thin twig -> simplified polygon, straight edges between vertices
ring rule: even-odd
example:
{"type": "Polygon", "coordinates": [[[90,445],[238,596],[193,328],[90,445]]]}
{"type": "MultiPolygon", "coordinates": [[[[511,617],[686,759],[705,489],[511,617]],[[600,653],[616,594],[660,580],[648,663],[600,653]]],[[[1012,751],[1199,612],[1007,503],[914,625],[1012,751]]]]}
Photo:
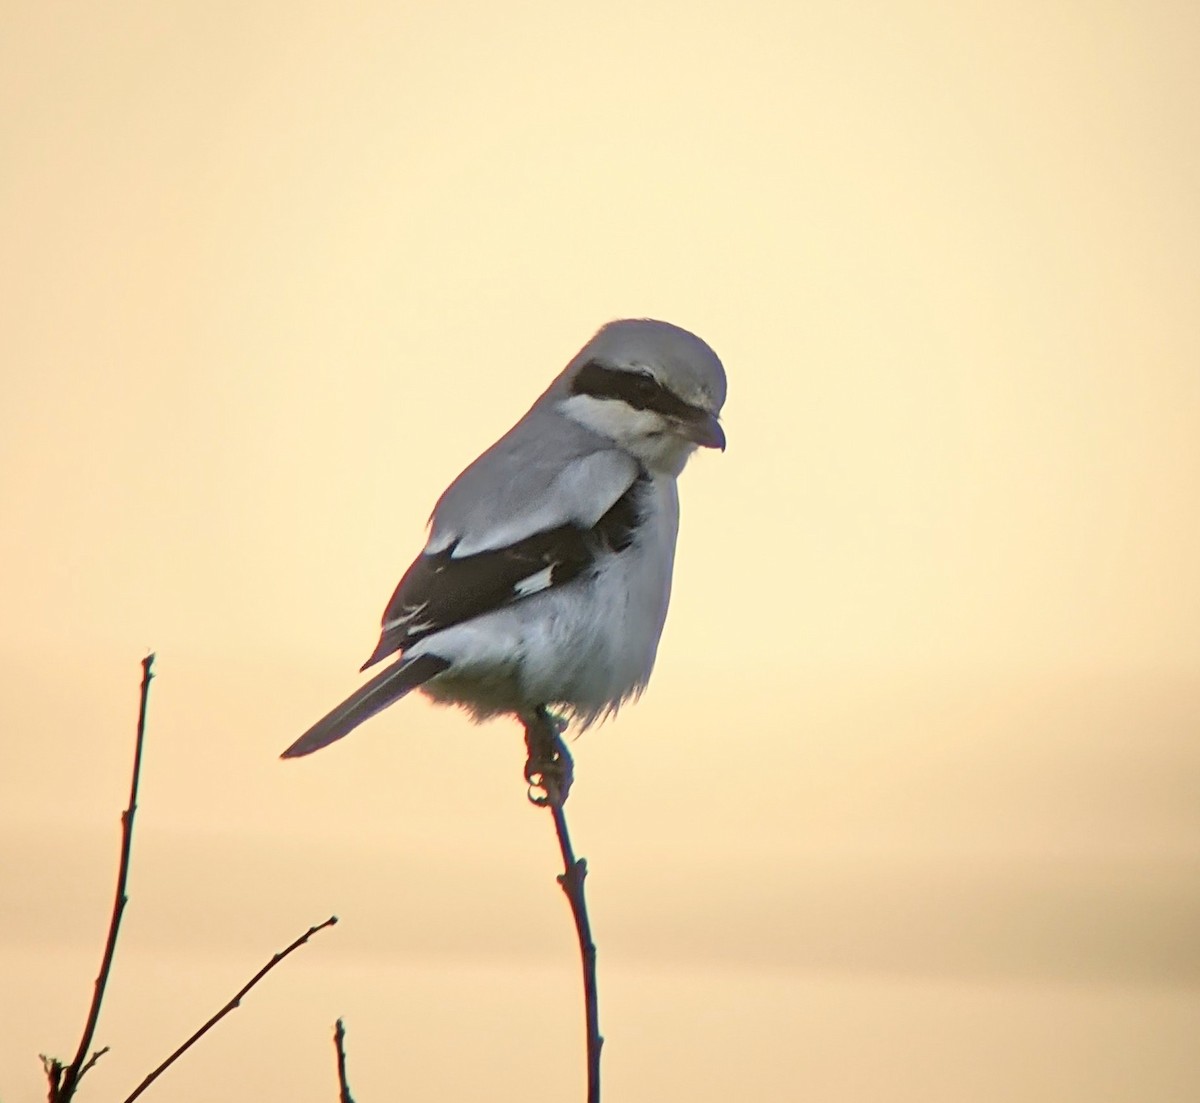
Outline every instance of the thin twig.
{"type": "Polygon", "coordinates": [[[65,1067],[59,1059],[50,1057],[45,1054],[39,1054],[43,1069],[49,1085],[48,1096],[48,1103],[56,1103],[61,1086],[62,1077],[65,1067]]]}
{"type": "Polygon", "coordinates": [[[58,1100],[61,1087],[62,1077],[65,1067],[57,1058],[52,1058],[45,1054],[39,1054],[43,1069],[49,1085],[48,1096],[48,1103],[54,1103],[58,1100]]]}
{"type": "Polygon", "coordinates": [[[600,1058],[603,1039],[599,1030],[596,966],[596,948],[592,937],[584,890],[587,867],[586,859],[575,857],[569,835],[563,806],[552,797],[550,805],[564,865],[564,873],[557,876],[557,881],[562,887],[570,905],[575,923],[580,950],[584,987],[588,1074],[588,1103],[600,1103],[600,1058]]]}
{"type": "Polygon", "coordinates": [[[337,1064],[337,1069],[339,1085],[339,1103],[354,1103],[348,1084],[346,1070],[346,1057],[344,1045],[345,1031],[343,1020],[339,1018],[336,1022],[334,1036],[337,1064]]]}
{"type": "Polygon", "coordinates": [[[596,949],[592,936],[584,889],[587,867],[586,860],[575,856],[567,825],[564,808],[573,774],[570,754],[562,741],[559,721],[540,709],[535,723],[526,723],[526,738],[529,755],[526,766],[526,778],[530,785],[530,799],[533,804],[550,807],[565,871],[557,877],[570,905],[575,924],[580,950],[584,989],[587,1050],[587,1103],[600,1103],[600,1058],[603,1040],[599,1030],[596,966],[596,949]]]}
{"type": "Polygon", "coordinates": [[[140,703],[128,806],[122,815],[122,841],[115,897],[103,956],[86,1022],[74,1059],[66,1067],[55,1059],[43,1062],[50,1084],[49,1100],[53,1103],[69,1103],[82,1077],[108,1048],[102,1049],[87,1057],[96,1028],[112,963],[122,917],[128,899],[126,891],[145,733],[149,689],[155,655],[151,652],[142,661],[143,674],[140,690],[140,703]]]}
{"type": "Polygon", "coordinates": [[[95,1065],[99,1059],[110,1050],[110,1046],[105,1046],[100,1049],[93,1052],[91,1056],[88,1060],[82,1067],[79,1074],[79,1079],[95,1065]]]}
{"type": "Polygon", "coordinates": [[[277,965],[321,930],[336,924],[338,920],[336,915],[312,927],[283,950],[277,953],[217,1012],[149,1074],[133,1092],[125,1099],[124,1103],[132,1103],[168,1068],[223,1018],[238,1007],[247,993],[277,965]]]}

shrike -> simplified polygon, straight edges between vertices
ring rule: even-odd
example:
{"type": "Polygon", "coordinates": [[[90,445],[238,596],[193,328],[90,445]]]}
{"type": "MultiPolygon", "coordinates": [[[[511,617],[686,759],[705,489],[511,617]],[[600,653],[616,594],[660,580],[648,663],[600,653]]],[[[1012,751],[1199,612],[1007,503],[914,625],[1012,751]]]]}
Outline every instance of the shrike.
{"type": "Polygon", "coordinates": [[[529,727],[552,707],[586,727],[646,688],[668,608],[679,516],[677,478],[696,447],[725,449],[725,436],[718,419],[726,394],[726,376],[716,353],[696,335],[664,321],[633,319],[612,322],[598,331],[518,422],[453,481],[434,507],[426,547],[403,576],[383,614],[381,639],[362,670],[394,655],[393,661],[283,751],[283,758],[304,756],[343,737],[364,721],[417,688],[436,701],[464,706],[477,719],[512,713],[529,727]]]}

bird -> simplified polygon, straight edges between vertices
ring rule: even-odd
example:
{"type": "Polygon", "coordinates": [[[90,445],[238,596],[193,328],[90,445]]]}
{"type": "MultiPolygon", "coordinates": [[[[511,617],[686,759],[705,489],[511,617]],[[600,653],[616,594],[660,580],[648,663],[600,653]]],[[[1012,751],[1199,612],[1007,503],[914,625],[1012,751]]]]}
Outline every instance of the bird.
{"type": "Polygon", "coordinates": [[[304,757],[342,738],[373,716],[418,689],[436,703],[462,706],[476,722],[508,713],[526,725],[574,722],[582,731],[640,695],[650,679],[668,609],[679,521],[678,477],[696,449],[726,449],[720,414],[728,391],[724,366],[712,348],[694,333],[665,321],[633,317],[604,324],[510,430],[464,469],[442,494],[429,517],[428,540],[398,584],[383,614],[379,642],[360,671],[392,661],[301,735],[280,757],[304,757]]]}

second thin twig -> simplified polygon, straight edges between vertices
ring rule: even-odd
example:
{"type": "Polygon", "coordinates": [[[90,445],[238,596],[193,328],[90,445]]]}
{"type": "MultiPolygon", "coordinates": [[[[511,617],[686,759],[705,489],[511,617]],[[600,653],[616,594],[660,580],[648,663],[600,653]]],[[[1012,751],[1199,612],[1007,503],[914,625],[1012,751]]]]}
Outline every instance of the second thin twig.
{"type": "Polygon", "coordinates": [[[336,1022],[334,1036],[339,1086],[339,1103],[354,1103],[348,1084],[346,1068],[346,1057],[344,1045],[345,1035],[344,1021],[340,1017],[336,1022]]]}
{"type": "Polygon", "coordinates": [[[243,997],[278,964],[320,931],[337,923],[337,916],[332,916],[323,922],[312,927],[283,950],[276,953],[221,1009],[208,1020],[146,1077],[132,1093],[126,1097],[124,1103],[132,1103],[171,1065],[223,1018],[238,1007],[243,997]]]}
{"type": "Polygon", "coordinates": [[[151,652],[142,661],[143,675],[140,688],[140,699],[133,765],[128,806],[122,814],[122,839],[115,897],[100,969],[95,981],[93,995],[85,1025],[74,1059],[65,1068],[56,1060],[46,1062],[47,1074],[50,1079],[50,1098],[53,1103],[69,1103],[83,1075],[107,1049],[107,1046],[88,1057],[99,1016],[111,968],[122,917],[128,900],[126,892],[145,734],[149,688],[155,655],[151,652]]]}

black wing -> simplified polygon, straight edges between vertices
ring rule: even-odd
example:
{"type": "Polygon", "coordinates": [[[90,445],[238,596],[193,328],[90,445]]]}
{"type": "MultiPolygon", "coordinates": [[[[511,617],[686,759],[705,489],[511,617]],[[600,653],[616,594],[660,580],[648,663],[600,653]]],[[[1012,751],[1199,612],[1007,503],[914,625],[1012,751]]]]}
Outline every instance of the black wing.
{"type": "Polygon", "coordinates": [[[648,478],[643,472],[590,530],[570,522],[532,535],[506,547],[457,558],[452,555],[456,544],[435,554],[422,554],[403,576],[384,612],[382,633],[378,646],[361,669],[365,669],[394,652],[401,651],[430,634],[568,582],[587,570],[602,551],[622,552],[631,545],[641,514],[641,500],[648,478]]]}

